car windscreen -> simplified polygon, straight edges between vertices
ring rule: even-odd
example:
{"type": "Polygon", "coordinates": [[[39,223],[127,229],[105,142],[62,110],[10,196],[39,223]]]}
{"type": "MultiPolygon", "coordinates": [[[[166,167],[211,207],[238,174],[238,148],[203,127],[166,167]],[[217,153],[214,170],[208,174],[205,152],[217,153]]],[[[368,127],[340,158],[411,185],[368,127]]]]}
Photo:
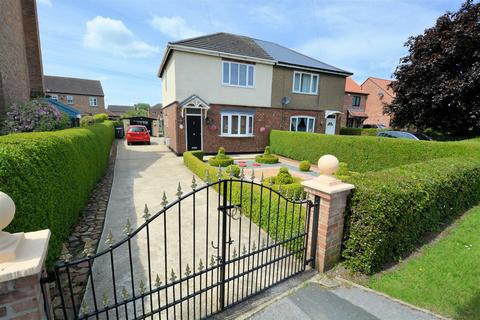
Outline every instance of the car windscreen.
{"type": "Polygon", "coordinates": [[[431,140],[429,137],[422,133],[411,133],[414,135],[420,140],[424,140],[428,141],[431,140]]]}
{"type": "Polygon", "coordinates": [[[145,130],[145,128],[141,127],[133,127],[129,129],[129,132],[144,132],[145,130]]]}

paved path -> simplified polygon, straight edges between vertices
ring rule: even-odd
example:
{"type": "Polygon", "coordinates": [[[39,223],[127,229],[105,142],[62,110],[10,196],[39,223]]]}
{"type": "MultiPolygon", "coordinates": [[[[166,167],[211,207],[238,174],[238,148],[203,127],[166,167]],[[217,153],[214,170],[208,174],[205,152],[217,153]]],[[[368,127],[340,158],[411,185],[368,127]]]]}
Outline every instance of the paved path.
{"type": "Polygon", "coordinates": [[[280,299],[252,316],[251,320],[276,320],[280,319],[287,320],[293,319],[306,320],[314,319],[323,320],[434,320],[438,318],[430,314],[415,310],[399,303],[386,298],[373,292],[364,290],[356,287],[347,287],[343,285],[339,285],[329,289],[316,282],[308,282],[308,284],[289,295],[280,299]]]}
{"type": "MultiPolygon", "coordinates": [[[[145,227],[130,240],[113,250],[115,280],[113,279],[111,259],[109,253],[94,260],[93,275],[97,308],[101,308],[103,294],[110,304],[115,300],[113,283],[118,301],[123,301],[122,291],[126,292],[129,298],[134,290],[138,297],[142,281],[147,291],[155,286],[157,273],[162,284],[171,283],[172,271],[176,278],[187,273],[187,264],[189,270],[199,270],[201,258],[203,266],[211,264],[213,256],[218,256],[219,252],[212,247],[218,247],[221,230],[218,208],[221,199],[213,188],[208,188],[198,192],[194,197],[189,197],[170,209],[149,223],[149,240],[145,227]],[[150,244],[150,251],[147,245],[148,240],[150,244]]],[[[164,145],[162,138],[152,138],[152,145],[139,145],[127,146],[125,142],[119,142],[115,170],[115,174],[102,237],[100,243],[99,252],[107,248],[106,242],[108,234],[111,230],[115,242],[125,238],[124,229],[128,218],[133,231],[144,223],[144,207],[146,203],[152,215],[161,209],[162,194],[165,192],[170,203],[176,199],[177,186],[179,181],[185,193],[191,191],[190,187],[193,175],[183,164],[183,159],[175,155],[164,145]]],[[[127,312],[130,319],[136,310],[137,315],[142,314],[143,308],[148,312],[151,308],[155,309],[159,303],[172,302],[174,294],[177,299],[200,288],[200,280],[204,288],[206,282],[215,283],[218,270],[214,270],[201,279],[197,278],[181,285],[175,286],[175,294],[172,288],[154,295],[152,300],[148,297],[135,303],[129,303],[127,312]]],[[[248,219],[244,217],[231,223],[230,237],[236,242],[227,251],[227,255],[233,256],[233,246],[237,255],[245,244],[248,249],[249,241],[249,233],[257,241],[257,235],[265,240],[267,236],[248,219]]],[[[205,307],[208,313],[215,312],[217,308],[216,301],[218,291],[209,289],[209,293],[202,294],[203,303],[200,311],[199,296],[171,310],[170,316],[189,313],[191,318],[194,312],[198,318],[200,312],[205,313],[205,307]]],[[[84,299],[90,311],[95,308],[92,287],[90,282],[84,299]]],[[[125,318],[125,311],[123,305],[116,316],[117,309],[109,312],[110,317],[125,318]]],[[[205,184],[197,178],[198,186],[205,184]]],[[[247,266],[255,264],[248,259],[247,266]]],[[[252,276],[249,284],[254,284],[252,276]]]]}

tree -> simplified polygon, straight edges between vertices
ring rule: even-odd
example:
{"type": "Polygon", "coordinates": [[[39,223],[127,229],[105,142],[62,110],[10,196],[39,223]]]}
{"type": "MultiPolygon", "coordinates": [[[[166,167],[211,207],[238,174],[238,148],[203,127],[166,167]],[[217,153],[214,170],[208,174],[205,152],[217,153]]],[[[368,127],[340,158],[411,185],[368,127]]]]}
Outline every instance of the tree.
{"type": "Polygon", "coordinates": [[[467,0],[455,14],[449,12],[438,18],[435,26],[425,30],[424,34],[409,38],[405,45],[409,50],[409,54],[402,58],[394,74],[396,79],[392,84],[392,88],[397,95],[390,105],[385,107],[385,111],[393,116],[392,124],[399,127],[414,126],[421,130],[429,128],[451,134],[464,134],[480,131],[480,4],[467,0]]]}
{"type": "Polygon", "coordinates": [[[150,106],[149,104],[145,103],[138,103],[134,105],[134,109],[128,111],[121,115],[121,119],[126,118],[132,117],[139,116],[147,117],[149,112],[150,106]]]}

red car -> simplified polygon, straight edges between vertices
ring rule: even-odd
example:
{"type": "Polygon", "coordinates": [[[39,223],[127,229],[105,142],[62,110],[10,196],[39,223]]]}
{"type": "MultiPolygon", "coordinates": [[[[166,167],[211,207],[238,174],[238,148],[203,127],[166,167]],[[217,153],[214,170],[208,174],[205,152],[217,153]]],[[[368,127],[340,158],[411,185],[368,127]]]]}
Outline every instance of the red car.
{"type": "Polygon", "coordinates": [[[129,126],[126,134],[127,144],[130,145],[134,142],[140,142],[148,144],[150,144],[150,137],[149,132],[145,126],[141,125],[131,125],[133,126],[129,126]]]}

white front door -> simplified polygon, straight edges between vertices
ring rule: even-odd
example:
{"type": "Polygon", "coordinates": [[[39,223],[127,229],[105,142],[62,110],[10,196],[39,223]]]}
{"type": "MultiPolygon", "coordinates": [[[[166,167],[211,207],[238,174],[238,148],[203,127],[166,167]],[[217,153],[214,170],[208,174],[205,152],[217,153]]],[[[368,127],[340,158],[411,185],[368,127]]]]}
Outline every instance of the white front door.
{"type": "Polygon", "coordinates": [[[332,114],[327,116],[326,121],[325,130],[325,134],[335,134],[336,124],[336,115],[334,114],[332,114]]]}

